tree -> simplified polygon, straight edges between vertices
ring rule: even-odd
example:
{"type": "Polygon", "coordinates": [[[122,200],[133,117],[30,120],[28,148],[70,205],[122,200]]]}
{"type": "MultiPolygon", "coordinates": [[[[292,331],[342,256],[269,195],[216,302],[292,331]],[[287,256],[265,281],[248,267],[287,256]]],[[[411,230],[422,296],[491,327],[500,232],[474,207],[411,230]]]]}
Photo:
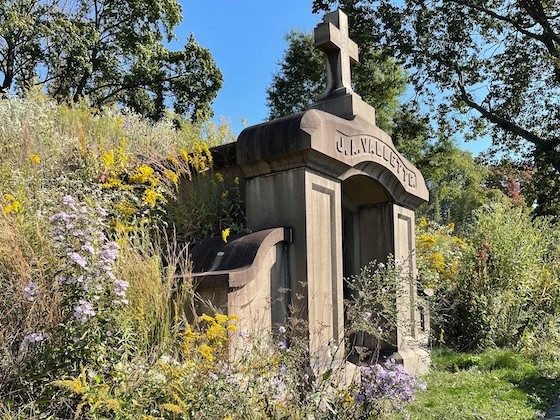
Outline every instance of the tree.
{"type": "Polygon", "coordinates": [[[1,90],[5,94],[16,89],[21,90],[33,85],[43,85],[52,96],[61,101],[76,101],[86,96],[95,107],[118,103],[155,119],[160,118],[167,106],[172,106],[176,112],[191,119],[204,118],[211,115],[210,105],[222,85],[222,77],[209,51],[199,45],[191,35],[181,51],[172,51],[164,45],[174,38],[173,30],[181,21],[181,7],[176,0],[141,1],[129,0],[117,2],[107,0],[47,1],[31,0],[0,1],[0,72],[4,77],[1,90]]]}
{"type": "MultiPolygon", "coordinates": [[[[514,157],[527,159],[545,177],[560,178],[560,106],[558,100],[560,89],[560,0],[499,0],[492,2],[485,0],[404,0],[401,4],[386,0],[314,0],[314,11],[325,10],[338,6],[348,12],[351,21],[367,21],[368,37],[378,46],[393,52],[411,73],[411,80],[417,91],[432,100],[444,98],[438,111],[450,116],[460,129],[465,120],[456,111],[465,115],[474,135],[490,130],[493,142],[492,156],[508,153],[514,157]],[[440,91],[439,98],[434,95],[434,91],[440,91]]],[[[558,202],[559,187],[540,195],[541,204],[548,208],[547,201],[558,202]]]]}
{"type": "Polygon", "coordinates": [[[440,140],[430,146],[423,156],[417,162],[426,181],[430,194],[430,202],[422,206],[418,213],[440,224],[454,223],[458,232],[465,233],[473,219],[473,211],[482,205],[492,202],[502,202],[506,203],[509,201],[506,195],[488,183],[490,172],[487,167],[475,161],[471,153],[460,149],[454,142],[442,136],[440,140]]]}

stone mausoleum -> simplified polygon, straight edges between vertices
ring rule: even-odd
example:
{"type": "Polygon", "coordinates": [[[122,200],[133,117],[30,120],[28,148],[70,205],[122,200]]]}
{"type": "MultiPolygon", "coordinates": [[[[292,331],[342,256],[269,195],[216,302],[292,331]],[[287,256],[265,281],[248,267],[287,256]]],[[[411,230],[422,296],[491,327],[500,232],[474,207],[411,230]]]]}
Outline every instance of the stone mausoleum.
{"type": "MultiPolygon", "coordinates": [[[[247,128],[239,136],[236,142],[213,150],[225,172],[241,174],[249,233],[224,243],[221,238],[209,238],[192,249],[194,276],[199,294],[225,313],[239,315],[241,329],[256,334],[270,333],[285,323],[288,315],[303,319],[312,357],[319,357],[334,346],[337,358],[344,359],[344,278],[357,273],[369,261],[385,262],[390,254],[402,262],[407,275],[403,280],[397,300],[397,325],[392,341],[383,345],[387,355],[402,361],[409,372],[420,373],[427,369],[430,360],[426,350],[429,326],[429,315],[418,303],[416,287],[409,279],[415,277],[415,208],[428,200],[428,192],[422,175],[395,147],[390,137],[375,125],[375,109],[368,105],[352,90],[350,64],[358,59],[358,47],[348,36],[348,18],[341,10],[327,14],[315,31],[316,46],[327,54],[328,86],[322,97],[306,111],[247,128]]],[[[232,353],[242,344],[233,340],[232,353]]]]}

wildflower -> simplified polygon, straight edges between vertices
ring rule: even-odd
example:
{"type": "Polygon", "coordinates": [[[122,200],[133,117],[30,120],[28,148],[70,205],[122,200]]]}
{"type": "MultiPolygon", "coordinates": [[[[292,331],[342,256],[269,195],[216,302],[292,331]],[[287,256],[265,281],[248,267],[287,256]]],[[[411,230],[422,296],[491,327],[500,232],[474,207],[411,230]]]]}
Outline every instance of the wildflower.
{"type": "Polygon", "coordinates": [[[116,162],[114,150],[111,150],[106,152],[101,155],[100,159],[105,166],[106,168],[110,168],[114,167],[116,162]]]}
{"type": "Polygon", "coordinates": [[[121,298],[125,298],[126,296],[127,291],[129,287],[129,283],[127,281],[119,279],[114,280],[115,291],[115,295],[121,298]]]}
{"type": "Polygon", "coordinates": [[[78,253],[76,252],[70,252],[69,254],[68,252],[68,257],[75,263],[81,267],[84,268],[87,266],[87,260],[78,253]]]}
{"type": "Polygon", "coordinates": [[[223,337],[225,331],[224,327],[216,323],[212,323],[206,332],[206,336],[210,339],[215,339],[221,337],[223,337]]]}
{"type": "Polygon", "coordinates": [[[362,313],[362,317],[364,320],[368,320],[371,319],[372,315],[372,313],[368,311],[366,311],[362,313]]]}
{"type": "Polygon", "coordinates": [[[4,198],[8,203],[3,208],[4,213],[7,215],[12,213],[16,213],[21,212],[21,211],[23,207],[20,201],[16,199],[15,195],[9,194],[4,194],[4,198]]]}
{"type": "Polygon", "coordinates": [[[200,316],[200,320],[207,322],[215,322],[214,318],[204,313],[200,316]]]}
{"type": "Polygon", "coordinates": [[[87,322],[89,318],[96,315],[96,311],[94,309],[92,304],[86,300],[80,299],[79,301],[79,305],[75,307],[74,312],[74,316],[79,322],[83,323],[87,322]]]}
{"type": "Polygon", "coordinates": [[[240,180],[239,177],[236,176],[234,179],[234,183],[235,185],[239,185],[240,184],[240,180]]]}
{"type": "Polygon", "coordinates": [[[278,330],[280,334],[285,334],[286,332],[287,331],[285,326],[279,326],[278,330]]]}
{"type": "Polygon", "coordinates": [[[41,162],[41,157],[39,155],[35,154],[31,154],[29,157],[29,161],[34,164],[37,165],[39,165],[41,162]]]}
{"type": "Polygon", "coordinates": [[[227,229],[222,230],[222,234],[221,234],[223,242],[226,243],[227,243],[227,240],[230,234],[230,228],[225,228],[227,229]]]}
{"type": "Polygon", "coordinates": [[[125,216],[129,216],[133,215],[136,211],[136,209],[134,205],[133,205],[129,202],[125,200],[115,205],[115,210],[118,210],[117,211],[125,216]]]}
{"type": "Polygon", "coordinates": [[[42,332],[36,332],[25,336],[21,343],[20,344],[20,351],[22,350],[26,350],[30,344],[39,343],[43,341],[47,338],[46,334],[42,332]]]}
{"type": "Polygon", "coordinates": [[[183,148],[179,150],[179,154],[181,158],[182,158],[185,163],[189,163],[191,159],[190,154],[189,156],[188,152],[184,149],[183,148]]]}
{"type": "Polygon", "coordinates": [[[177,184],[178,182],[178,175],[173,171],[169,169],[165,169],[163,173],[163,174],[165,177],[166,178],[174,184],[177,184]]]}
{"type": "MultiPolygon", "coordinates": [[[[94,254],[95,251],[93,247],[90,242],[86,242],[81,248],[82,250],[87,252],[91,254],[94,254]]],[[[81,236],[79,235],[74,235],[77,236],[81,236]]]]}
{"type": "Polygon", "coordinates": [[[220,323],[218,324],[223,324],[227,322],[228,322],[229,318],[227,315],[221,314],[216,314],[214,318],[215,318],[216,322],[220,323]]]}
{"type": "Polygon", "coordinates": [[[197,348],[197,352],[206,359],[211,362],[214,360],[213,348],[206,344],[202,344],[197,348]]]}
{"type": "Polygon", "coordinates": [[[222,174],[220,172],[216,172],[215,174],[215,178],[218,183],[222,183],[224,182],[224,178],[222,174]]]}
{"type": "Polygon", "coordinates": [[[130,177],[130,181],[131,183],[142,184],[146,183],[154,173],[154,169],[148,165],[141,165],[141,166],[137,168],[136,172],[130,177]]]}
{"type": "Polygon", "coordinates": [[[36,298],[38,294],[39,290],[38,286],[35,282],[30,282],[25,285],[24,290],[24,291],[26,295],[26,299],[31,302],[33,302],[36,298]]]}
{"type": "Polygon", "coordinates": [[[176,167],[180,164],[179,163],[176,156],[174,155],[170,155],[167,157],[167,161],[171,163],[171,164],[176,167]]]}
{"type": "Polygon", "coordinates": [[[100,260],[106,263],[110,263],[115,261],[118,257],[119,247],[117,243],[113,241],[103,244],[101,252],[100,259],[100,260]]]}
{"type": "Polygon", "coordinates": [[[158,200],[163,202],[164,198],[163,195],[152,188],[149,188],[144,191],[143,201],[147,204],[152,207],[156,204],[158,200]]]}
{"type": "Polygon", "coordinates": [[[280,341],[278,344],[278,348],[281,350],[285,350],[287,349],[287,345],[286,341],[280,341]]]}
{"type": "Polygon", "coordinates": [[[379,263],[378,266],[379,269],[383,269],[385,268],[385,264],[383,263],[379,263]]]}
{"type": "Polygon", "coordinates": [[[286,374],[287,370],[287,366],[285,364],[281,364],[279,368],[279,372],[281,376],[282,375],[286,374]]]}

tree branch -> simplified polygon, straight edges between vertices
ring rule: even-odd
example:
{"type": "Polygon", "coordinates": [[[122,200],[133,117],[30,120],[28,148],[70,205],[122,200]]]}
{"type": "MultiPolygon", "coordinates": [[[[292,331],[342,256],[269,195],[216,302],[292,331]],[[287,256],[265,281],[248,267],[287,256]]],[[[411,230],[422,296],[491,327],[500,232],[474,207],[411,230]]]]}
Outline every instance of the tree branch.
{"type": "Polygon", "coordinates": [[[464,85],[463,76],[459,69],[455,69],[458,76],[458,86],[460,93],[460,97],[465,104],[476,110],[485,118],[489,121],[497,125],[504,130],[521,137],[540,148],[546,148],[550,147],[550,142],[520,127],[511,121],[499,116],[485,108],[473,100],[466,90],[464,85]]]}
{"type": "Polygon", "coordinates": [[[543,42],[543,35],[539,34],[529,31],[525,28],[518,22],[509,17],[501,15],[492,10],[473,4],[465,0],[448,0],[454,3],[470,8],[486,14],[500,21],[508,23],[521,33],[529,37],[543,42]]]}

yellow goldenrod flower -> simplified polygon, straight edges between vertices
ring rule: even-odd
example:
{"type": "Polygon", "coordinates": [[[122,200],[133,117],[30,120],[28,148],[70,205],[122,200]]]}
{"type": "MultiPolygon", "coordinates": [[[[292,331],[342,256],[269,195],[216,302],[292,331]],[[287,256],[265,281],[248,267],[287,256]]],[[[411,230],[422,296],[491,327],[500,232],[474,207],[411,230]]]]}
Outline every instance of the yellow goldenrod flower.
{"type": "Polygon", "coordinates": [[[217,181],[217,182],[222,183],[224,182],[224,178],[222,174],[218,172],[215,173],[215,177],[217,181]]]}
{"type": "Polygon", "coordinates": [[[213,323],[206,331],[206,335],[208,339],[212,340],[226,336],[225,335],[225,328],[219,324],[215,323],[213,323]]]}
{"type": "Polygon", "coordinates": [[[207,322],[215,322],[215,319],[212,317],[206,314],[202,314],[204,315],[200,316],[200,320],[207,322]]]}
{"type": "Polygon", "coordinates": [[[127,233],[133,230],[133,227],[129,225],[125,224],[118,220],[117,220],[113,223],[115,231],[119,233],[127,233]]]}
{"type": "Polygon", "coordinates": [[[129,216],[133,215],[136,211],[136,207],[129,202],[127,201],[122,201],[115,205],[115,208],[117,211],[125,216],[129,216]]]}
{"type": "Polygon", "coordinates": [[[445,268],[445,260],[444,256],[440,253],[438,252],[433,253],[430,258],[433,269],[441,273],[445,268]]]}
{"type": "Polygon", "coordinates": [[[15,196],[11,194],[7,193],[8,194],[4,194],[4,199],[8,202],[3,208],[4,213],[7,215],[12,213],[16,213],[21,212],[21,211],[23,207],[21,202],[17,200],[15,196]]]}
{"type": "Polygon", "coordinates": [[[6,215],[13,213],[17,213],[21,211],[22,210],[22,206],[20,202],[18,201],[14,201],[9,204],[3,207],[3,210],[6,215]]]}
{"type": "Polygon", "coordinates": [[[169,169],[165,169],[163,175],[164,173],[165,178],[166,178],[172,182],[173,184],[177,184],[178,182],[178,175],[173,171],[169,169]]]}
{"type": "Polygon", "coordinates": [[[173,166],[177,167],[179,164],[177,157],[174,155],[170,155],[167,157],[167,161],[171,163],[173,166]]]}
{"type": "Polygon", "coordinates": [[[41,157],[39,155],[35,154],[31,154],[29,157],[29,161],[34,164],[37,165],[39,165],[41,162],[41,157]]]}
{"type": "Polygon", "coordinates": [[[218,324],[223,324],[228,322],[229,321],[229,317],[227,315],[221,314],[216,314],[215,317],[216,322],[220,323],[218,324]]]}
{"type": "Polygon", "coordinates": [[[436,241],[435,237],[431,235],[426,234],[422,234],[417,237],[417,243],[422,246],[427,247],[431,247],[435,245],[436,241]]]}
{"type": "Polygon", "coordinates": [[[115,166],[115,154],[113,149],[102,154],[100,158],[101,162],[103,163],[106,168],[111,168],[115,166]]]}
{"type": "Polygon", "coordinates": [[[181,158],[182,158],[185,163],[189,163],[191,160],[191,158],[187,151],[185,149],[181,148],[179,151],[179,154],[181,158]]]}
{"type": "Polygon", "coordinates": [[[240,183],[240,181],[239,177],[236,176],[234,179],[234,181],[235,185],[239,185],[240,183]]]}
{"type": "Polygon", "coordinates": [[[227,242],[227,240],[230,234],[230,228],[225,228],[227,229],[222,230],[222,235],[221,233],[222,239],[226,244],[227,242]]]}
{"type": "Polygon", "coordinates": [[[131,183],[142,184],[146,183],[154,173],[154,169],[148,165],[144,164],[137,168],[136,172],[130,177],[130,181],[131,183]]]}
{"type": "Polygon", "coordinates": [[[206,344],[202,344],[197,348],[197,352],[206,359],[211,362],[214,360],[213,348],[206,344]]]}
{"type": "Polygon", "coordinates": [[[162,194],[152,188],[149,188],[144,191],[143,200],[145,203],[152,207],[159,201],[164,201],[164,198],[162,194]]]}
{"type": "Polygon", "coordinates": [[[121,190],[131,190],[134,188],[130,185],[124,184],[120,179],[112,177],[110,177],[102,184],[102,188],[106,189],[115,188],[121,190]]]}
{"type": "Polygon", "coordinates": [[[238,327],[236,325],[232,324],[230,325],[228,325],[227,330],[233,333],[236,333],[238,331],[238,327]]]}

